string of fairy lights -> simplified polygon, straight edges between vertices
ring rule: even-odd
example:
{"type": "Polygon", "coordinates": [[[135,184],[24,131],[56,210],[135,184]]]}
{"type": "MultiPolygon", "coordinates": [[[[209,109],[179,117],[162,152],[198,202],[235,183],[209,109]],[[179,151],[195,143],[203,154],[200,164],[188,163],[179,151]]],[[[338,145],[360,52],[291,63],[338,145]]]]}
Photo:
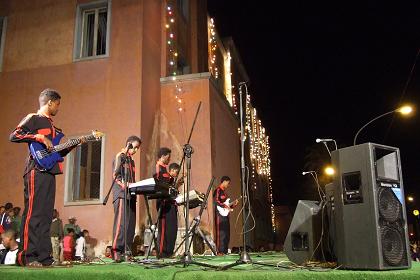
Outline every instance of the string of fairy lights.
{"type": "MultiPolygon", "coordinates": [[[[251,179],[254,189],[257,189],[257,182],[262,180],[268,184],[268,188],[270,204],[272,228],[273,232],[275,232],[275,216],[272,193],[272,187],[270,154],[269,137],[268,137],[260,119],[258,118],[256,109],[252,105],[250,95],[247,95],[245,109],[246,113],[245,136],[249,138],[249,149],[251,165],[251,179]],[[260,180],[257,180],[257,176],[260,180]]],[[[216,33],[215,23],[213,18],[208,19],[209,49],[209,72],[217,79],[219,75],[216,62],[217,60],[216,52],[217,48],[216,33]]],[[[232,102],[229,102],[234,110],[235,114],[238,114],[238,108],[236,100],[237,96],[235,92],[235,86],[232,84],[230,89],[232,102]]],[[[231,60],[230,53],[228,50],[228,61],[229,65],[225,65],[225,75],[231,76],[231,60]]]]}
{"type": "Polygon", "coordinates": [[[176,48],[175,31],[175,11],[173,7],[170,3],[169,0],[166,6],[166,20],[165,25],[167,40],[166,39],[167,45],[167,50],[168,50],[167,54],[168,58],[167,60],[169,65],[168,66],[169,71],[170,75],[175,77],[177,74],[177,65],[178,53],[176,48]]]}
{"type": "MultiPolygon", "coordinates": [[[[167,36],[166,40],[167,44],[168,68],[169,75],[173,77],[173,80],[176,80],[177,72],[177,65],[178,55],[176,43],[175,32],[176,27],[175,22],[175,10],[169,1],[167,1],[166,6],[166,19],[165,23],[166,35],[167,36]]],[[[177,111],[180,113],[185,111],[184,102],[182,95],[183,91],[181,84],[177,83],[175,86],[175,90],[174,94],[177,106],[177,111]]]]}
{"type": "Polygon", "coordinates": [[[216,54],[217,48],[216,31],[213,17],[212,19],[211,17],[208,22],[208,40],[209,60],[209,69],[210,73],[212,73],[215,79],[219,79],[219,75],[218,68],[216,62],[216,54]]]}
{"type": "MultiPolygon", "coordinates": [[[[269,139],[263,126],[260,119],[258,118],[256,109],[252,105],[250,95],[246,96],[246,115],[245,134],[249,139],[250,149],[249,149],[251,165],[251,177],[254,190],[257,188],[257,177],[268,183],[269,198],[271,206],[271,212],[272,228],[275,233],[275,216],[272,195],[270,157],[270,152],[269,139]]],[[[175,25],[175,10],[168,0],[166,7],[166,21],[165,26],[166,32],[168,64],[168,69],[169,75],[173,77],[173,80],[176,80],[177,70],[177,64],[178,54],[176,46],[175,25]]],[[[208,27],[209,71],[215,79],[219,79],[219,70],[217,64],[217,48],[216,31],[214,19],[211,17],[208,21],[208,27]]],[[[180,114],[185,111],[184,105],[184,101],[182,97],[183,89],[180,83],[175,84],[175,90],[174,94],[177,106],[177,110],[180,114]]],[[[237,97],[235,91],[235,87],[232,83],[231,88],[231,105],[235,113],[238,114],[237,97]]],[[[224,71],[225,75],[229,75],[229,79],[232,74],[231,71],[224,71]]],[[[230,67],[231,57],[228,58],[230,67]]]]}

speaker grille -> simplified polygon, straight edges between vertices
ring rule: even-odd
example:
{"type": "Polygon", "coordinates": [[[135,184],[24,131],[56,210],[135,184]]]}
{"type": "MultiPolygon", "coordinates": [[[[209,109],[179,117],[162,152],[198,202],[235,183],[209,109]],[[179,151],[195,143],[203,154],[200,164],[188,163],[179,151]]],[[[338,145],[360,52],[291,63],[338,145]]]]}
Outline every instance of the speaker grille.
{"type": "Polygon", "coordinates": [[[382,247],[384,259],[388,265],[393,266],[397,266],[402,265],[405,260],[405,239],[400,231],[394,228],[387,226],[381,228],[382,247]]]}
{"type": "Polygon", "coordinates": [[[397,220],[401,218],[401,212],[402,210],[401,205],[398,199],[390,188],[379,188],[378,201],[378,206],[381,217],[387,221],[392,223],[397,221],[397,220]]]}

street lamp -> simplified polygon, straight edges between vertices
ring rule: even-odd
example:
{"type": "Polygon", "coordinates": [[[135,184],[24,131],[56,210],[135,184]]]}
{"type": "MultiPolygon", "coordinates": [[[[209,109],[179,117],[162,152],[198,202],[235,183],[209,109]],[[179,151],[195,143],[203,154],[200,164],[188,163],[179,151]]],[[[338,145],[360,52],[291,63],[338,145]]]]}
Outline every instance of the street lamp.
{"type": "Polygon", "coordinates": [[[412,108],[412,107],[407,105],[385,113],[376,117],[368,122],[358,130],[354,138],[353,145],[356,145],[357,137],[362,130],[371,123],[376,120],[384,116],[397,112],[402,114],[403,115],[407,115],[411,113],[413,109],[412,108]]]}
{"type": "Polygon", "coordinates": [[[407,199],[409,202],[413,202],[414,201],[414,197],[412,196],[408,196],[407,199]]]}
{"type": "Polygon", "coordinates": [[[333,167],[329,166],[328,166],[324,169],[324,173],[329,176],[333,176],[335,173],[335,169],[333,167]]]}

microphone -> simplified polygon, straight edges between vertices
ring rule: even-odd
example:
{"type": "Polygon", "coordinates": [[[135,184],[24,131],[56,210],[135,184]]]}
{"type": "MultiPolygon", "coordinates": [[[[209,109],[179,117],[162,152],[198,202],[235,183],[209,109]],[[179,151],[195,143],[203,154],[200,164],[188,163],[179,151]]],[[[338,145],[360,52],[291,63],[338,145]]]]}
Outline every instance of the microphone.
{"type": "Polygon", "coordinates": [[[316,141],[316,143],[325,142],[331,142],[335,140],[333,139],[323,139],[317,138],[316,141]]]}

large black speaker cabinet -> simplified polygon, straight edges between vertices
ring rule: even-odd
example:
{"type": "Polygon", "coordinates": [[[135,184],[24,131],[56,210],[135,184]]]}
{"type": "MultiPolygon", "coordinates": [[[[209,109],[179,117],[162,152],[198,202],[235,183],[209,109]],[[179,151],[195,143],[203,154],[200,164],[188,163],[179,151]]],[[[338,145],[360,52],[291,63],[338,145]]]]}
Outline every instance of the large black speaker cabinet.
{"type": "Polygon", "coordinates": [[[319,260],[320,254],[319,247],[317,248],[321,234],[321,208],[318,202],[314,201],[299,200],[287,235],[284,244],[284,249],[286,254],[290,261],[300,265],[311,260],[319,260]],[[315,248],[316,252],[314,253],[315,248]]]}
{"type": "MultiPolygon", "coordinates": [[[[332,162],[336,170],[336,175],[333,183],[334,187],[334,199],[330,194],[329,201],[333,200],[332,218],[334,231],[333,235],[334,248],[338,264],[347,269],[365,269],[380,270],[410,268],[411,264],[406,217],[406,212],[399,149],[392,147],[370,143],[343,148],[332,152],[332,162]]],[[[331,185],[327,192],[331,194],[331,185]]]]}

